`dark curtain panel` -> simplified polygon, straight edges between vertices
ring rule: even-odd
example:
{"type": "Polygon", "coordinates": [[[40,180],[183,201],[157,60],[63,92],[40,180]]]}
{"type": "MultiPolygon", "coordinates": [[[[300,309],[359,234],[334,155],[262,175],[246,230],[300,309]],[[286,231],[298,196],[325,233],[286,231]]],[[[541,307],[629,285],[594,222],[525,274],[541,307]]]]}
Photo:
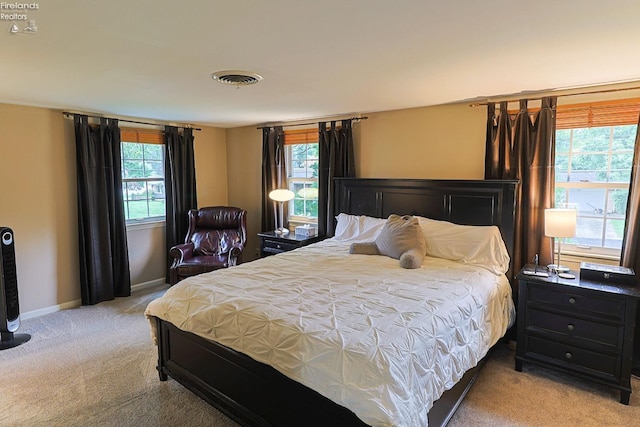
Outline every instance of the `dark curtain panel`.
{"type": "MultiPolygon", "coordinates": [[[[166,254],[175,244],[183,243],[187,233],[188,225],[188,210],[197,208],[196,183],[194,153],[194,144],[193,129],[186,127],[180,135],[178,127],[165,126],[165,183],[166,205],[166,254]]],[[[171,259],[167,256],[167,265],[166,276],[168,281],[168,276],[171,259]]]]}
{"type": "Polygon", "coordinates": [[[352,120],[342,120],[340,129],[336,125],[336,121],[332,121],[328,130],[326,122],[319,122],[319,173],[318,196],[318,229],[319,235],[326,235],[328,230],[333,230],[334,188],[333,178],[340,177],[356,177],[352,129],[352,120]]]}
{"type": "Polygon", "coordinates": [[[131,292],[130,276],[122,184],[120,130],[116,119],[101,119],[99,126],[91,127],[88,122],[88,116],[75,114],[74,119],[75,137],[76,141],[78,220],[81,296],[83,305],[90,305],[124,296],[129,296],[131,292]]]}
{"type": "Polygon", "coordinates": [[[495,103],[489,103],[488,112],[485,169],[485,179],[518,179],[520,183],[516,196],[516,219],[514,253],[512,255],[512,267],[517,271],[539,254],[542,266],[551,263],[553,259],[552,239],[544,236],[544,209],[554,207],[555,163],[555,119],[556,97],[542,98],[541,109],[532,123],[526,100],[520,100],[520,108],[515,117],[509,117],[506,101],[500,104],[500,113],[496,112],[495,103]]]}
{"type": "MultiPolygon", "coordinates": [[[[284,141],[284,132],[282,126],[278,126],[271,128],[267,127],[263,128],[262,161],[262,203],[261,230],[264,231],[274,230],[276,228],[275,221],[277,217],[277,204],[268,197],[269,193],[274,189],[287,188],[287,180],[284,141]]],[[[286,203],[283,206],[283,215],[285,222],[288,215],[288,207],[286,203]]]]}
{"type": "MultiPolygon", "coordinates": [[[[640,220],[639,216],[640,212],[640,117],[636,135],[629,194],[627,203],[626,218],[620,265],[626,267],[634,269],[637,276],[640,276],[640,251],[638,247],[640,244],[640,220]]],[[[640,375],[640,326],[637,326],[635,332],[634,351],[632,371],[636,375],[640,375]]],[[[636,325],[640,325],[640,309],[636,317],[636,325]]]]}

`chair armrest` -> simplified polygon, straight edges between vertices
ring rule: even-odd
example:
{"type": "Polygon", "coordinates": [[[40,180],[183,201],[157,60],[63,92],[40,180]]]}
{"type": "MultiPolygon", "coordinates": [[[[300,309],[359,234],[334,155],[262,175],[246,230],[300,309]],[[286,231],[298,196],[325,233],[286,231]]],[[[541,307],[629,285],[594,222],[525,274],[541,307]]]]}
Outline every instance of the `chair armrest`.
{"type": "Polygon", "coordinates": [[[185,260],[191,258],[193,255],[194,243],[185,243],[174,246],[170,249],[169,254],[173,259],[172,266],[176,266],[181,263],[185,260]]]}
{"type": "Polygon", "coordinates": [[[231,248],[228,253],[229,254],[228,259],[228,265],[230,266],[234,266],[240,264],[242,261],[242,254],[244,247],[245,246],[240,243],[235,243],[231,248]]]}

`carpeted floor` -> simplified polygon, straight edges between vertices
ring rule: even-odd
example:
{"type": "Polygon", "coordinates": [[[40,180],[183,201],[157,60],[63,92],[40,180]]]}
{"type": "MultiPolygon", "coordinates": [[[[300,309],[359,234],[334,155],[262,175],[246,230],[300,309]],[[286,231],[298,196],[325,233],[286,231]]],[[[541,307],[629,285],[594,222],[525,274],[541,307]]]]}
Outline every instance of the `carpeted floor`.
{"type": "MultiPolygon", "coordinates": [[[[157,287],[136,291],[131,298],[122,298],[95,306],[66,310],[24,321],[18,332],[32,334],[32,339],[22,346],[0,352],[0,426],[204,426],[228,427],[237,425],[173,380],[160,383],[156,370],[156,349],[151,340],[149,325],[142,314],[148,302],[165,292],[163,287],[157,287]]],[[[513,368],[513,353],[502,346],[491,357],[471,391],[448,426],[627,426],[640,424],[640,396],[633,393],[629,407],[618,403],[619,394],[612,389],[526,365],[523,373],[516,373],[513,368]]],[[[633,379],[634,390],[640,390],[640,381],[633,379]]]]}

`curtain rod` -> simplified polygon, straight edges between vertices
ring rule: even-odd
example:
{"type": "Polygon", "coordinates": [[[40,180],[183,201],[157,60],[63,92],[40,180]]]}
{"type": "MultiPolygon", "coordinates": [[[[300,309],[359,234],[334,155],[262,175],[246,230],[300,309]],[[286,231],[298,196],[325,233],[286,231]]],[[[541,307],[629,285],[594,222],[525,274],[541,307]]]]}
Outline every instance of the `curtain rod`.
{"type": "MultiPolygon", "coordinates": [[[[633,87],[620,88],[604,89],[600,90],[579,92],[560,94],[550,94],[545,96],[556,96],[560,97],[565,96],[572,96],[607,93],[630,90],[636,90],[640,89],[640,86],[635,86],[633,87]]],[[[534,100],[541,100],[544,96],[528,97],[524,94],[518,98],[516,97],[517,95],[510,96],[503,98],[499,98],[492,100],[487,99],[487,101],[483,102],[469,104],[469,107],[487,106],[489,102],[497,103],[505,101],[510,102],[515,102],[521,99],[534,100]]]]}
{"type": "MultiPolygon", "coordinates": [[[[164,126],[163,124],[153,123],[148,122],[138,121],[123,119],[117,119],[118,121],[123,122],[138,124],[157,126],[164,126]]],[[[177,126],[175,127],[182,128],[190,128],[196,131],[201,131],[201,128],[194,128],[190,126],[177,126]]],[[[73,113],[64,111],[62,114],[67,118],[71,117],[72,115],[77,114],[73,113]]],[[[97,119],[106,118],[108,117],[105,117],[101,116],[87,115],[88,117],[97,119]]],[[[77,113],[78,114],[83,114],[81,113],[77,113]]]]}
{"type": "MultiPolygon", "coordinates": [[[[300,123],[290,124],[286,124],[278,125],[285,127],[302,126],[309,125],[318,124],[322,121],[318,121],[316,122],[300,123]]],[[[369,118],[366,116],[362,117],[353,117],[344,119],[332,120],[327,120],[325,121],[333,121],[350,120],[357,121],[355,122],[362,120],[366,120],[369,118]]],[[[262,129],[269,128],[275,126],[279,126],[277,125],[273,125],[269,126],[265,125],[266,126],[260,126],[255,129],[262,129]]]]}

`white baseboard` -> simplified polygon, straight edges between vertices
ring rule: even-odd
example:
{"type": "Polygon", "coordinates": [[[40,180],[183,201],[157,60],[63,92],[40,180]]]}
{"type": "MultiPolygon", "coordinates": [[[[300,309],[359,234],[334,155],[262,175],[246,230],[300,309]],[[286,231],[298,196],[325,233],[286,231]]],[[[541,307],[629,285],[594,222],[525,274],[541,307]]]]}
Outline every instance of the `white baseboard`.
{"type": "Polygon", "coordinates": [[[47,314],[59,311],[66,309],[75,308],[81,305],[81,300],[73,300],[65,303],[44,308],[23,313],[20,314],[20,319],[25,320],[41,316],[47,314]]]}
{"type": "Polygon", "coordinates": [[[132,286],[131,288],[132,292],[134,292],[142,290],[146,288],[163,284],[167,286],[167,287],[170,286],[166,283],[165,278],[159,278],[161,279],[157,279],[137,284],[132,286]]]}
{"type": "MultiPolygon", "coordinates": [[[[81,306],[81,300],[75,300],[44,308],[23,313],[20,314],[20,319],[24,320],[67,309],[74,308],[81,306]]],[[[163,278],[136,284],[131,286],[132,293],[154,286],[165,284],[169,286],[165,281],[165,278],[163,278]]]]}

